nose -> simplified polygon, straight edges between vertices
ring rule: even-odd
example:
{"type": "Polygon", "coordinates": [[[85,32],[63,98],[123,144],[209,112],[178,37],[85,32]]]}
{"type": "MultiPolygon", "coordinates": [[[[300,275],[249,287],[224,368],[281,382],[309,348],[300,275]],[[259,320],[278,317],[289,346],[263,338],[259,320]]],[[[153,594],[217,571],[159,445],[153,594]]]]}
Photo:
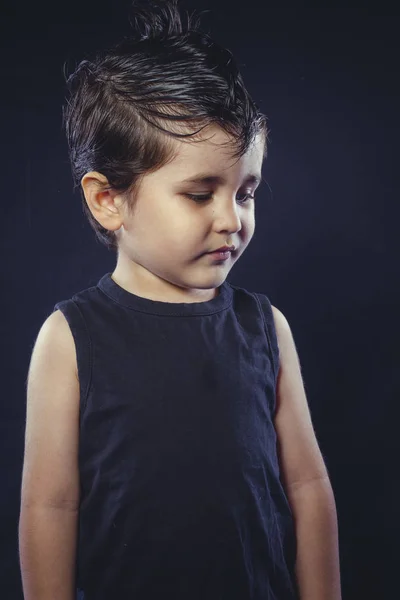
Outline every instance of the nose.
{"type": "Polygon", "coordinates": [[[214,207],[213,210],[214,224],[216,229],[220,231],[226,231],[230,233],[235,233],[241,231],[242,225],[240,215],[240,207],[235,200],[233,201],[229,201],[220,203],[219,207],[214,207]]]}

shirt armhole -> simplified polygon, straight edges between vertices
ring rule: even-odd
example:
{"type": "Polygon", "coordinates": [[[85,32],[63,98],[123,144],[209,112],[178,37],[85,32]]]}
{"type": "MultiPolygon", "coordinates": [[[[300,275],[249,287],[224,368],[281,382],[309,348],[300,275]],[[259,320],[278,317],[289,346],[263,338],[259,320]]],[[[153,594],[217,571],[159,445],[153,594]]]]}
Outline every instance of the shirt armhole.
{"type": "Polygon", "coordinates": [[[274,319],[270,300],[265,294],[255,294],[264,322],[265,330],[268,342],[268,346],[270,351],[270,357],[273,367],[275,383],[275,388],[276,386],[280,362],[279,359],[279,349],[274,319]]]}
{"type": "Polygon", "coordinates": [[[77,363],[80,392],[80,419],[81,419],[86,406],[88,396],[90,388],[92,376],[92,344],[87,326],[81,311],[76,303],[71,299],[57,303],[54,307],[53,312],[60,309],[67,321],[74,339],[77,358],[77,363]]]}

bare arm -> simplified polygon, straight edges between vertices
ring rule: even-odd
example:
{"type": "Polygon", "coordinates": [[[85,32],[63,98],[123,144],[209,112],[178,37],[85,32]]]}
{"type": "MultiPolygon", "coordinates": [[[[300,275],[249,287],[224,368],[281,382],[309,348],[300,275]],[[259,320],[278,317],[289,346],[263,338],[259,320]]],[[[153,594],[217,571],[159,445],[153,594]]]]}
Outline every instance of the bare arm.
{"type": "Polygon", "coordinates": [[[294,515],[296,525],[297,545],[297,551],[296,574],[300,592],[300,598],[310,600],[341,600],[339,565],[338,528],[334,496],[329,479],[327,477],[308,481],[303,484],[293,485],[288,491],[288,496],[294,515]]]}
{"type": "Polygon", "coordinates": [[[293,513],[296,527],[297,547],[296,576],[301,600],[341,600],[341,590],[337,518],[334,498],[326,467],[315,436],[302,379],[300,365],[292,334],[286,319],[282,313],[273,307],[274,317],[280,354],[280,367],[277,384],[277,409],[275,417],[275,423],[279,444],[280,465],[284,484],[293,513]]]}
{"type": "Polygon", "coordinates": [[[45,321],[38,335],[32,355],[28,376],[27,391],[27,407],[24,462],[23,466],[19,528],[19,550],[22,581],[25,600],[74,600],[76,596],[75,568],[79,495],[78,446],[79,401],[79,383],[77,374],[75,344],[67,322],[60,311],[56,311],[45,321]]]}

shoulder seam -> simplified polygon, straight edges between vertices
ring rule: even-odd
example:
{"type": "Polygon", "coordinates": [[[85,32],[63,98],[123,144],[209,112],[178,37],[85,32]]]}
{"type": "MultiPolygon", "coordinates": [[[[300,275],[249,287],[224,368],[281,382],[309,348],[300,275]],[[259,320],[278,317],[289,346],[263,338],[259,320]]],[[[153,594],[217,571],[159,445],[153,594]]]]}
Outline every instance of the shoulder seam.
{"type": "MultiPolygon", "coordinates": [[[[75,300],[79,296],[75,295],[72,298],[58,302],[54,307],[55,310],[59,310],[62,305],[68,306],[68,304],[74,306],[73,311],[75,310],[78,315],[80,320],[83,325],[85,333],[87,348],[87,377],[85,389],[81,391],[80,406],[80,422],[86,407],[88,398],[92,383],[93,359],[93,351],[91,338],[87,324],[79,305],[75,300]]],[[[71,332],[74,338],[77,355],[78,373],[79,375],[79,362],[80,358],[78,353],[78,349],[76,343],[74,331],[72,329],[71,332]]],[[[70,330],[72,324],[70,322],[69,324],[70,330]]]]}
{"type": "Polygon", "coordinates": [[[85,330],[87,335],[89,355],[88,358],[89,368],[88,379],[86,384],[86,388],[82,402],[82,416],[86,408],[87,402],[88,397],[91,386],[92,380],[93,360],[92,343],[89,331],[86,322],[77,302],[73,298],[72,301],[76,307],[84,324],[85,330]]]}
{"type": "MultiPolygon", "coordinates": [[[[277,380],[277,375],[276,366],[273,353],[273,347],[268,324],[258,293],[252,293],[255,298],[259,309],[261,313],[268,342],[270,358],[274,375],[275,381],[277,380]]],[[[267,302],[272,311],[271,303],[266,295],[263,296],[267,299],[267,302]]]]}

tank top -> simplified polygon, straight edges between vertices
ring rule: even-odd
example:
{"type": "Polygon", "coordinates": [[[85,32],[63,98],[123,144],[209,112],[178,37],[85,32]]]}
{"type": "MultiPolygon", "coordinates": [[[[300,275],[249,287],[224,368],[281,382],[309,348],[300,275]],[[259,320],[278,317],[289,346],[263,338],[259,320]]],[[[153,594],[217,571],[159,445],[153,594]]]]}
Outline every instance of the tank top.
{"type": "Polygon", "coordinates": [[[108,272],[95,285],[54,306],[65,315],[75,342],[80,390],[79,445],[80,498],[76,560],[77,586],[85,600],[293,600],[298,598],[295,576],[296,541],[293,515],[280,478],[276,434],[273,423],[279,354],[270,300],[263,294],[252,293],[226,281],[218,288],[219,294],[209,301],[194,303],[167,303],[138,296],[121,288],[108,272]]]}

